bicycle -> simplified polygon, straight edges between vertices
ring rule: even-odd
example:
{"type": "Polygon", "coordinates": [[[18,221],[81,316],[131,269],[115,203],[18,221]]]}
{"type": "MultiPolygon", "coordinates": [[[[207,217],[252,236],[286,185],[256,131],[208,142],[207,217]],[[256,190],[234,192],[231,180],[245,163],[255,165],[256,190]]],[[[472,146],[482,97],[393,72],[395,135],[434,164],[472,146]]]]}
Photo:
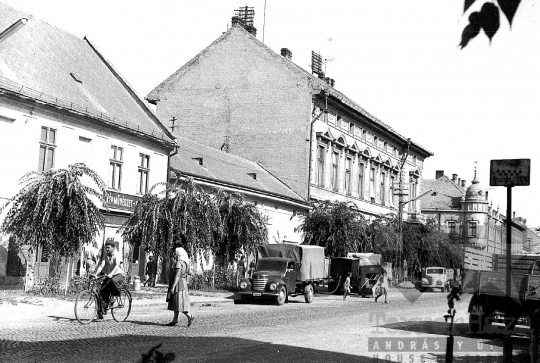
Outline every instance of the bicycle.
{"type": "MultiPolygon", "coordinates": [[[[78,322],[82,324],[88,324],[97,318],[102,318],[102,306],[107,302],[103,302],[100,294],[101,288],[101,283],[105,276],[101,276],[99,277],[90,279],[88,289],[80,292],[77,296],[74,308],[75,316],[78,322]]],[[[110,309],[113,319],[118,322],[125,321],[129,316],[131,309],[132,298],[130,292],[124,287],[119,289],[120,295],[113,297],[114,301],[110,309]]]]}

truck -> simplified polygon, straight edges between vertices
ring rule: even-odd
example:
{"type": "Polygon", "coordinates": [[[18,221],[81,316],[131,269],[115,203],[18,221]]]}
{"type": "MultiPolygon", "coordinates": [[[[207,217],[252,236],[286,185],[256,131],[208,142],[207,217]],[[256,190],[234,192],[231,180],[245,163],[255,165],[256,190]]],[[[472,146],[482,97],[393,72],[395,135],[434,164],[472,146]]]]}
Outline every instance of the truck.
{"type": "Polygon", "coordinates": [[[528,325],[532,314],[540,308],[540,255],[511,255],[511,280],[510,299],[506,299],[506,255],[494,255],[493,271],[478,271],[466,270],[463,280],[463,292],[473,294],[468,307],[469,317],[469,330],[473,333],[479,334],[484,333],[494,333],[501,328],[518,332],[522,329],[524,333],[530,332],[528,325]]]}
{"type": "Polygon", "coordinates": [[[442,267],[427,267],[422,273],[422,278],[420,290],[422,293],[430,289],[434,290],[439,288],[441,292],[450,291],[450,287],[454,278],[454,273],[453,269],[449,269],[442,267]]]}
{"type": "Polygon", "coordinates": [[[330,281],[328,289],[336,293],[342,293],[342,284],[346,277],[348,272],[352,272],[351,281],[351,292],[356,293],[363,297],[369,296],[373,294],[372,289],[383,270],[381,263],[382,258],[380,254],[366,253],[348,253],[346,257],[335,257],[330,260],[330,281]]]}
{"type": "Polygon", "coordinates": [[[239,297],[235,302],[249,302],[264,299],[271,299],[280,306],[287,302],[289,297],[303,296],[306,303],[311,303],[314,297],[316,285],[323,280],[325,273],[325,259],[324,248],[319,246],[283,244],[266,244],[257,247],[257,261],[251,277],[241,280],[238,293],[239,297]]]}

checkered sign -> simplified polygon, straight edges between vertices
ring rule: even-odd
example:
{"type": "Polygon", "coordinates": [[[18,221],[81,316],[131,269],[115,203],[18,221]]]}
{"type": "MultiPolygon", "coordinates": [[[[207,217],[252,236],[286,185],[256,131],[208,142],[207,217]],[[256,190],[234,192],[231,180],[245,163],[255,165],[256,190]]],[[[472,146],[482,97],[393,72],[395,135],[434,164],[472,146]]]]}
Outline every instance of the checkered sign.
{"type": "Polygon", "coordinates": [[[530,185],[530,159],[504,159],[502,160],[491,160],[490,169],[490,186],[526,186],[530,185]]]}

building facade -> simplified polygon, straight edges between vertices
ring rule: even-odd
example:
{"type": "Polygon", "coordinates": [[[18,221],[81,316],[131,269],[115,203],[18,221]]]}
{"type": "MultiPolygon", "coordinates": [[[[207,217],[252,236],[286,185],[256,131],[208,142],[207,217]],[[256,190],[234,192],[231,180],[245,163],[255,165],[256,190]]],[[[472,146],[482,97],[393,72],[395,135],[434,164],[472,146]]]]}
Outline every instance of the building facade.
{"type": "MultiPolygon", "coordinates": [[[[506,249],[506,225],[508,218],[500,212],[498,207],[493,208],[493,202],[489,200],[489,193],[483,188],[475,175],[470,185],[466,188],[466,181],[459,179],[455,173],[451,179],[444,175],[444,171],[437,171],[435,179],[425,179],[422,191],[432,190],[436,193],[426,195],[422,200],[422,213],[428,217],[435,219],[441,231],[457,235],[466,240],[468,245],[489,253],[504,253],[506,249]]],[[[519,218],[511,218],[509,222],[512,226],[511,248],[513,253],[522,253],[524,238],[528,229],[519,218]]]]}
{"type": "MultiPolygon", "coordinates": [[[[229,30],[159,85],[147,96],[147,100],[156,106],[158,117],[166,124],[174,121],[178,126],[173,133],[179,137],[188,137],[213,148],[222,150],[261,164],[306,201],[324,199],[351,201],[369,217],[397,211],[395,192],[396,186],[413,198],[420,189],[424,161],[432,153],[399,133],[367,112],[335,88],[335,83],[322,80],[292,62],[292,53],[285,48],[280,55],[255,38],[253,28],[249,32],[240,26],[232,26],[229,30]]],[[[420,211],[419,202],[410,202],[405,211],[414,216],[420,211]]]]}
{"type": "MultiPolygon", "coordinates": [[[[117,230],[127,219],[141,195],[153,184],[167,182],[169,153],[175,148],[172,136],[142,100],[88,39],[81,39],[60,30],[28,14],[23,13],[0,3],[0,150],[4,172],[0,181],[0,202],[3,204],[17,193],[20,187],[18,180],[30,171],[40,172],[55,168],[66,168],[73,163],[83,163],[95,171],[107,183],[109,194],[107,207],[98,203],[104,214],[106,227],[96,236],[94,246],[85,246],[98,251],[106,240],[114,240],[126,260],[138,260],[138,251],[132,251],[117,230]]],[[[0,244],[0,278],[7,283],[25,274],[26,264],[25,257],[15,247],[13,237],[3,235],[0,244]]],[[[41,248],[36,251],[36,277],[47,276],[51,262],[41,248]]]]}

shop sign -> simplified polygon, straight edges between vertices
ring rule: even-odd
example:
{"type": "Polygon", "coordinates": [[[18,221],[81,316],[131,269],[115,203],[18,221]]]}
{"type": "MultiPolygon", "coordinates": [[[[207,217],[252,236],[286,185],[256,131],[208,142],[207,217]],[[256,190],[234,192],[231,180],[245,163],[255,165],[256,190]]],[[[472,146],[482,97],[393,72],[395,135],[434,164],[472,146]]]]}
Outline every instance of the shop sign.
{"type": "Polygon", "coordinates": [[[142,197],[137,196],[120,193],[112,191],[108,191],[108,195],[107,202],[109,208],[121,209],[124,210],[133,211],[137,203],[142,197]]]}

